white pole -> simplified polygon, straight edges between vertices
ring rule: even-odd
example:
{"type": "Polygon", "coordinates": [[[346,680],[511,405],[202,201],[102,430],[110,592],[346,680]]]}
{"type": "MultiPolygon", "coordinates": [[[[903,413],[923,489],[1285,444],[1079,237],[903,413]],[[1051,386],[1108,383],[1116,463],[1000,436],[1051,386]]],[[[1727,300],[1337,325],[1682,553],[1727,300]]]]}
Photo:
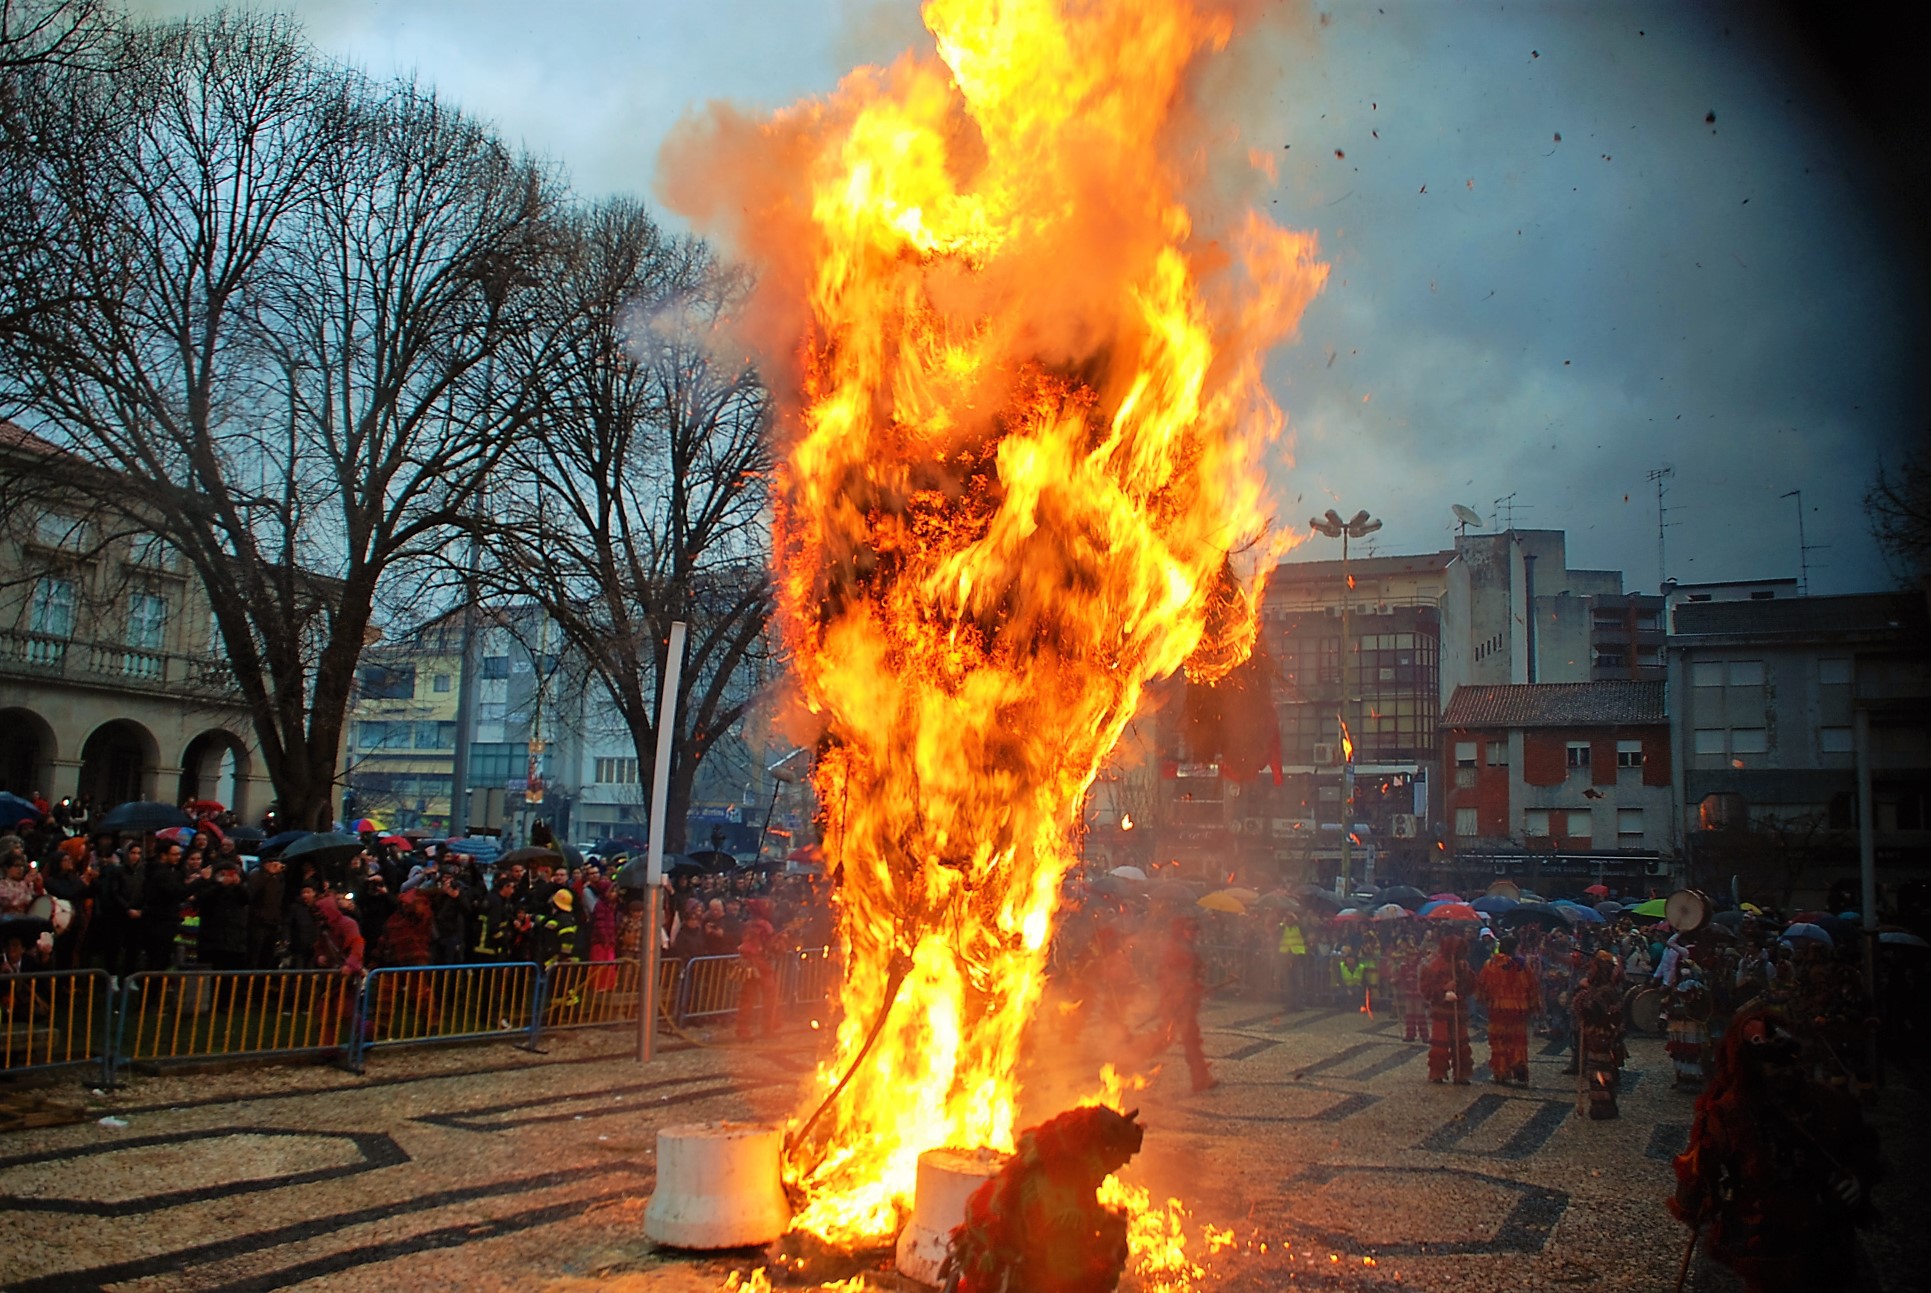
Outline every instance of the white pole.
{"type": "Polygon", "coordinates": [[[657,722],[657,738],[647,845],[646,917],[642,972],[639,988],[639,1059],[642,1064],[652,1060],[654,1051],[661,908],[665,821],[673,737],[677,722],[677,694],[688,627],[682,620],[671,624],[657,722]]]}

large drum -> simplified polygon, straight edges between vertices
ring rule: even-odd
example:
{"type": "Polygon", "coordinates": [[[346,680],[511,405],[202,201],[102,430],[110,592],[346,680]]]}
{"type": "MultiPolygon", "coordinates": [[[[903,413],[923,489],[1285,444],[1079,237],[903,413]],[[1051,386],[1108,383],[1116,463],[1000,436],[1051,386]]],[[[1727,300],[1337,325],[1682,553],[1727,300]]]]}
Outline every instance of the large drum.
{"type": "Polygon", "coordinates": [[[74,913],[73,905],[69,900],[45,894],[33,898],[27,909],[26,915],[32,918],[49,921],[55,935],[64,934],[71,925],[74,913]]]}
{"type": "Polygon", "coordinates": [[[1655,1034],[1660,1031],[1664,997],[1662,990],[1646,984],[1631,987],[1624,999],[1625,1023],[1630,1030],[1647,1034],[1655,1034]]]}
{"type": "Polygon", "coordinates": [[[1684,933],[1694,932],[1709,922],[1714,912],[1713,904],[1707,895],[1700,891],[1689,889],[1681,889],[1671,894],[1665,901],[1665,919],[1674,929],[1684,933]]]}

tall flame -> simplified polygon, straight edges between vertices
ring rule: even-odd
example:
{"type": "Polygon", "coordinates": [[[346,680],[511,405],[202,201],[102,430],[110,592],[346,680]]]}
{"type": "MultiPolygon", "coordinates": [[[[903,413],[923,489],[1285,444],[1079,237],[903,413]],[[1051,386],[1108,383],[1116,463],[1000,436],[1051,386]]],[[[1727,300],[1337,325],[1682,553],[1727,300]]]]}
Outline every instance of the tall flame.
{"type": "Polygon", "coordinates": [[[826,857],[841,870],[842,1022],[809,1111],[831,1096],[793,1161],[803,1229],[845,1242],[890,1235],[912,1194],[918,1153],[942,1145],[1012,1147],[1021,1039],[1034,1009],[1078,802],[1151,681],[1183,666],[1209,681],[1245,657],[1253,633],[1253,601],[1231,577],[1230,556],[1266,531],[1264,456],[1285,422],[1260,380],[1265,350],[1290,332],[1326,277],[1310,236],[1284,231],[1244,205],[1227,214],[1189,196],[1208,180],[1188,89],[1202,59],[1226,47],[1238,23],[1226,1],[927,0],[922,12],[935,52],[852,73],[835,94],[753,125],[720,110],[673,141],[665,158],[669,199],[759,267],[752,323],[785,409],[774,534],[780,612],[803,697],[829,734],[814,777],[828,820],[826,857]]]}

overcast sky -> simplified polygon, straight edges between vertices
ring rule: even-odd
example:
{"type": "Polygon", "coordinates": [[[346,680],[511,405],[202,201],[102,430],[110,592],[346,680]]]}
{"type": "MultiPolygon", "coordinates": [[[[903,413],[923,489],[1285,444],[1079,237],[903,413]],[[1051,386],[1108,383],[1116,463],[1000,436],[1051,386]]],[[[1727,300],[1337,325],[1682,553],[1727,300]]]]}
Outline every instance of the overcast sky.
{"type": "MultiPolygon", "coordinates": [[[[1269,372],[1291,422],[1293,463],[1278,469],[1286,523],[1332,506],[1382,516],[1381,554],[1432,550],[1452,539],[1451,503],[1462,503],[1526,526],[1568,530],[1572,566],[1623,569],[1627,588],[1654,589],[1659,577],[1654,469],[1671,466],[1667,574],[1686,581],[1797,575],[1797,489],[1801,489],[1814,592],[1862,591],[1889,583],[1860,505],[1881,454],[1893,463],[1925,432],[1923,236],[1897,213],[1924,196],[1922,110],[1906,113],[1905,45],[1865,18],[1863,31],[1825,26],[1812,5],[1477,4],[1382,2],[1281,7],[1262,45],[1268,88],[1245,105],[1244,141],[1280,156],[1276,219],[1317,233],[1334,274],[1269,372]]],[[[830,88],[854,62],[886,60],[920,36],[915,4],[797,0],[292,0],[317,46],[379,75],[412,72],[532,150],[563,163],[580,192],[652,195],[656,149],[678,116],[714,98],[774,107],[830,88]]],[[[213,7],[202,0],[149,0],[158,14],[213,7]]]]}

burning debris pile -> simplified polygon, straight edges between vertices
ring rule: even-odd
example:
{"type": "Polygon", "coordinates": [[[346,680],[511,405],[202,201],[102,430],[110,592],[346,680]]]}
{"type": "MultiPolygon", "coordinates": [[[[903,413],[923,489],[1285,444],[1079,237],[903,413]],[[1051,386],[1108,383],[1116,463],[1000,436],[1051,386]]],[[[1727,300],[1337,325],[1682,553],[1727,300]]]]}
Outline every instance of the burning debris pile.
{"type": "Polygon", "coordinates": [[[1207,167],[1231,142],[1192,94],[1206,63],[1235,39],[1244,5],[1214,0],[1107,5],[1054,0],[928,0],[923,11],[934,51],[852,73],[834,94],[755,123],[720,109],[672,142],[664,163],[670,202],[759,269],[747,326],[782,405],[775,556],[780,613],[804,701],[824,725],[815,785],[828,817],[826,853],[841,866],[842,1015],[835,1051],[792,1133],[787,1170],[802,1230],[845,1245],[890,1240],[911,1201],[920,1152],[940,1146],[1013,1149],[1021,1040],[1035,1010],[1077,803],[1152,680],[1186,667],[1210,681],[1247,656],[1254,630],[1251,597],[1231,577],[1230,559],[1266,534],[1263,457],[1285,421],[1260,381],[1265,350],[1289,333],[1326,276],[1310,237],[1276,228],[1207,167]]]}

